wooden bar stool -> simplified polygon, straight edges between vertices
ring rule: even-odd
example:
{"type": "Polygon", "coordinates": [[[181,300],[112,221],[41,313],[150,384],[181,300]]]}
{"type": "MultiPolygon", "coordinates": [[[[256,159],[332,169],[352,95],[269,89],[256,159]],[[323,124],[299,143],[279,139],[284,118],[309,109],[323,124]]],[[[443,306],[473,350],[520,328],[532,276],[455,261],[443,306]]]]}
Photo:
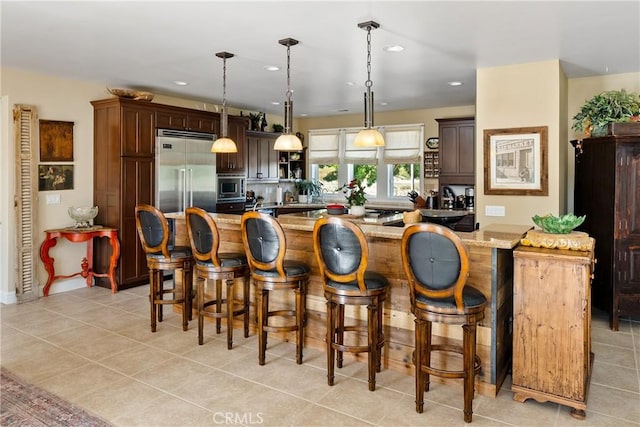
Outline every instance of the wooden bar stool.
{"type": "Polygon", "coordinates": [[[472,422],[472,404],[474,396],[475,375],[481,370],[481,360],[476,354],[476,324],[483,319],[487,300],[480,291],[471,286],[466,286],[466,281],[469,274],[469,260],[467,250],[460,238],[448,228],[430,223],[419,223],[407,227],[404,232],[401,244],[401,252],[403,267],[409,283],[411,305],[415,318],[415,349],[416,412],[423,413],[424,392],[429,390],[429,376],[434,375],[445,378],[464,378],[464,421],[468,423],[472,422]],[[463,346],[449,345],[431,345],[432,322],[451,324],[461,324],[463,329],[463,346]],[[458,371],[437,368],[431,365],[431,351],[438,351],[463,354],[463,369],[458,371]]]}
{"type": "Polygon", "coordinates": [[[192,251],[195,261],[195,269],[197,289],[196,310],[198,317],[198,344],[203,345],[203,338],[204,317],[216,318],[216,334],[221,332],[221,318],[227,318],[227,347],[231,350],[233,341],[233,320],[235,316],[243,315],[244,321],[244,334],[245,338],[249,336],[249,290],[250,280],[248,263],[244,253],[218,252],[220,242],[218,229],[214,220],[205,210],[195,207],[190,207],[185,210],[187,228],[192,251]],[[235,299],[234,286],[237,278],[242,278],[243,286],[243,296],[242,300],[235,299]],[[213,298],[207,299],[205,293],[205,286],[208,279],[215,280],[215,286],[213,298]],[[222,294],[222,281],[226,283],[226,294],[222,294]]]}
{"type": "Polygon", "coordinates": [[[304,332],[307,284],[310,276],[310,270],[308,265],[299,261],[285,260],[286,248],[286,238],[280,224],[271,216],[255,211],[251,211],[244,214],[241,221],[241,232],[253,282],[256,288],[257,302],[256,300],[259,349],[259,364],[264,366],[268,332],[296,332],[296,363],[301,365],[303,356],[304,332]],[[293,290],[295,294],[295,310],[284,309],[274,310],[269,308],[269,292],[280,290],[293,290]],[[288,318],[294,318],[296,323],[287,325],[276,325],[268,320],[273,317],[288,318]]]}
{"type": "Polygon", "coordinates": [[[334,217],[326,217],[316,221],[313,232],[314,250],[323,280],[324,294],[327,300],[327,351],[328,383],[331,387],[334,383],[334,367],[336,350],[338,368],[342,368],[343,352],[359,353],[368,352],[368,374],[369,390],[375,391],[375,376],[381,369],[381,355],[384,344],[383,323],[383,304],[388,293],[389,283],[384,275],[366,270],[368,261],[368,246],[363,232],[354,222],[334,217]],[[367,326],[345,325],[344,317],[345,305],[367,306],[367,326]],[[344,338],[345,332],[367,333],[367,345],[346,345],[344,338]]]}
{"type": "Polygon", "coordinates": [[[188,323],[192,316],[192,255],[189,247],[175,247],[169,245],[170,234],[167,220],[163,213],[151,205],[142,204],[135,207],[136,226],[141,243],[146,255],[147,264],[149,269],[151,317],[151,331],[156,333],[156,320],[161,323],[163,317],[162,306],[166,304],[182,304],[183,330],[188,330],[188,323]],[[163,271],[173,271],[173,287],[165,290],[163,271]],[[176,270],[181,270],[181,289],[176,288],[176,270]],[[165,299],[164,295],[170,295],[170,299],[165,299]]]}

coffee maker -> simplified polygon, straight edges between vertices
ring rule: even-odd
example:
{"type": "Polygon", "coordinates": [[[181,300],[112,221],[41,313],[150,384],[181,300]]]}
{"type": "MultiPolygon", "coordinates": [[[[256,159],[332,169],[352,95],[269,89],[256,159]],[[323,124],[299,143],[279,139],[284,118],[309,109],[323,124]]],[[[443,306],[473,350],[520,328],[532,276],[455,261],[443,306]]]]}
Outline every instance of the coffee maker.
{"type": "Polygon", "coordinates": [[[474,188],[472,187],[469,187],[465,188],[465,201],[466,209],[469,210],[473,211],[475,207],[475,203],[474,188]]]}

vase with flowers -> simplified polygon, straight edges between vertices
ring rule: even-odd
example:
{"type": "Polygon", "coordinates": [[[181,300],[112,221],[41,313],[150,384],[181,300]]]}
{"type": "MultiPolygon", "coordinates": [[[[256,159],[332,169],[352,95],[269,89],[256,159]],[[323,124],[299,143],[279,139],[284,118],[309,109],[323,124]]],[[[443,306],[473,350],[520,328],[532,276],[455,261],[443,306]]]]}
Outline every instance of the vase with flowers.
{"type": "Polygon", "coordinates": [[[366,188],[360,179],[354,178],[348,184],[344,184],[341,188],[350,207],[349,213],[354,216],[363,216],[365,212],[365,204],[367,200],[365,190],[366,188]]]}

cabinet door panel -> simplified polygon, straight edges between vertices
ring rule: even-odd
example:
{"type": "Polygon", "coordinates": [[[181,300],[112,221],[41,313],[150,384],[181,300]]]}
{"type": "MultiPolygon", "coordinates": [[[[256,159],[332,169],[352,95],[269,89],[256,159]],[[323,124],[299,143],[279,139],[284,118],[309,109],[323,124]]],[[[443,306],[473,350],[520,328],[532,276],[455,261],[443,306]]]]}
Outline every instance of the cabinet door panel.
{"type": "Polygon", "coordinates": [[[475,144],[474,142],[475,138],[475,125],[461,125],[459,128],[459,134],[458,157],[459,161],[458,168],[458,173],[468,175],[473,175],[475,172],[475,158],[474,154],[475,144]]]}
{"type": "Polygon", "coordinates": [[[154,176],[153,159],[124,158],[122,165],[123,188],[127,190],[122,192],[122,210],[121,214],[122,220],[120,232],[122,245],[121,252],[121,259],[127,259],[118,275],[121,285],[148,279],[148,271],[146,263],[146,257],[139,240],[135,226],[135,205],[140,204],[153,204],[153,182],[154,176]]]}
{"type": "Polygon", "coordinates": [[[157,127],[161,128],[183,130],[187,130],[187,113],[185,112],[170,110],[157,110],[156,117],[157,127]]]}
{"type": "Polygon", "coordinates": [[[228,136],[236,142],[237,149],[237,153],[221,153],[217,155],[217,171],[224,173],[245,173],[246,139],[245,131],[246,127],[246,119],[239,117],[229,117],[228,124],[228,136]]]}
{"type": "Polygon", "coordinates": [[[187,128],[192,131],[212,133],[219,134],[219,117],[213,113],[205,114],[207,113],[200,114],[190,113],[187,118],[187,128]]]}
{"type": "Polygon", "coordinates": [[[154,110],[140,109],[128,107],[122,107],[122,155],[126,156],[137,155],[152,155],[154,150],[155,131],[154,110]]]}
{"type": "Polygon", "coordinates": [[[440,157],[441,175],[455,175],[458,171],[458,129],[455,127],[441,127],[440,132],[440,148],[441,146],[440,157]]]}

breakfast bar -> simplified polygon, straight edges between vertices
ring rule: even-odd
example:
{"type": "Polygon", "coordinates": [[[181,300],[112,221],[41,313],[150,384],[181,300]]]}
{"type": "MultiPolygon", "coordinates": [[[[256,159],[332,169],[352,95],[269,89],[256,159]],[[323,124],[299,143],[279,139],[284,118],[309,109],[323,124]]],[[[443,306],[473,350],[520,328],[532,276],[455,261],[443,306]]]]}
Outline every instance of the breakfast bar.
{"type": "MultiPolygon", "coordinates": [[[[488,300],[485,316],[477,330],[477,353],[482,361],[482,370],[476,378],[478,392],[484,395],[496,396],[509,370],[512,345],[511,323],[512,319],[513,250],[531,227],[522,225],[495,224],[470,232],[456,232],[469,249],[470,263],[470,275],[467,283],[481,291],[488,300]]],[[[411,312],[408,286],[400,258],[400,245],[404,227],[385,226],[386,219],[354,217],[345,214],[341,216],[358,223],[364,232],[369,246],[368,269],[382,273],[390,280],[390,292],[384,307],[384,330],[386,341],[383,353],[383,365],[385,369],[395,369],[413,375],[412,355],[414,350],[414,317],[411,312]]],[[[311,211],[287,214],[278,217],[287,238],[287,258],[303,261],[312,268],[307,298],[307,323],[305,333],[305,345],[325,349],[326,303],[323,292],[323,286],[313,248],[312,232],[315,221],[328,214],[325,208],[311,211]]],[[[221,243],[220,251],[243,251],[239,215],[211,213],[220,231],[221,243]]],[[[458,343],[462,337],[461,327],[433,324],[434,343],[458,343]]],[[[175,220],[176,244],[189,244],[183,214],[167,214],[167,218],[175,220]]],[[[366,310],[346,312],[346,316],[362,321],[366,320],[366,310]]],[[[457,356],[444,354],[442,363],[462,363],[457,356]]],[[[286,340],[294,339],[284,335],[275,338],[286,340]]]]}

